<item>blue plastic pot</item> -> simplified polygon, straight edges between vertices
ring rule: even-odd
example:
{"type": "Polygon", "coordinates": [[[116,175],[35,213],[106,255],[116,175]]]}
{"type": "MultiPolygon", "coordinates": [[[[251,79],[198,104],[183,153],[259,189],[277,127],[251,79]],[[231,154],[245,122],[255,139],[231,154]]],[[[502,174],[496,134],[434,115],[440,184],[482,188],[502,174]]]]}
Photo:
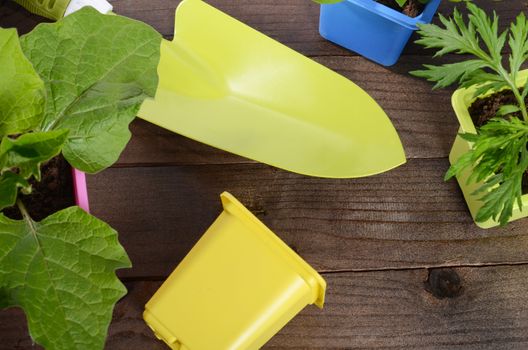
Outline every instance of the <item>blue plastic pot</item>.
{"type": "Polygon", "coordinates": [[[390,66],[396,63],[414,31],[418,30],[417,23],[430,23],[439,5],[442,0],[431,0],[419,16],[412,18],[404,14],[372,0],[346,0],[337,4],[321,5],[320,26],[320,34],[326,39],[355,52],[382,65],[390,66]]]}

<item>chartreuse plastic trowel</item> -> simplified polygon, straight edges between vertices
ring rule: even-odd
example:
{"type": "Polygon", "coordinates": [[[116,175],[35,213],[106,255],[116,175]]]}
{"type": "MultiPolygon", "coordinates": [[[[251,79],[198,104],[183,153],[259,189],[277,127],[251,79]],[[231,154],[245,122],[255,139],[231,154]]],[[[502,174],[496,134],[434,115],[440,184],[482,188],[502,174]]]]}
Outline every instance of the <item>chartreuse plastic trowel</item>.
{"type": "MultiPolygon", "coordinates": [[[[176,11],[174,41],[163,41],[159,69],[160,82],[155,99],[145,101],[139,113],[140,117],[169,130],[212,146],[267,164],[301,174],[332,178],[347,178],[368,176],[389,170],[405,162],[405,155],[397,133],[384,111],[366,92],[347,79],[240,22],[200,0],[183,0],[176,11]]],[[[105,0],[16,0],[34,12],[56,19],[88,3],[104,12],[111,10],[105,0]],[[46,12],[38,10],[46,7],[46,12]]]]}

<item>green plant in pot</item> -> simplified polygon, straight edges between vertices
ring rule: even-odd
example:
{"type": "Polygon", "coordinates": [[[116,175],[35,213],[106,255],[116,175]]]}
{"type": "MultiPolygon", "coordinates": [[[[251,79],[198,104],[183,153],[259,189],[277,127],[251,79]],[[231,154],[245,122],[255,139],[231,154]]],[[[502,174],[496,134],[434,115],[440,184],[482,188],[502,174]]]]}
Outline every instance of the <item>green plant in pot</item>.
{"type": "Polygon", "coordinates": [[[115,275],[115,269],[130,267],[130,262],[114,231],[110,226],[75,206],[60,210],[41,220],[28,204],[36,194],[43,168],[60,153],[74,167],[88,173],[95,173],[113,165],[131,137],[128,127],[144,99],[154,95],[158,83],[157,72],[161,36],[146,24],[117,16],[104,16],[89,7],[53,24],[41,24],[28,34],[19,38],[15,29],[0,29],[0,309],[19,306],[26,313],[30,335],[34,341],[49,350],[103,349],[114,305],[127,291],[115,275]]]}
{"type": "Polygon", "coordinates": [[[460,124],[460,130],[450,155],[451,166],[446,175],[446,180],[456,176],[463,192],[474,220],[483,228],[506,224],[510,221],[528,216],[528,198],[526,184],[528,165],[528,113],[525,101],[528,93],[527,71],[520,71],[528,56],[528,21],[522,12],[505,32],[499,32],[498,19],[496,13],[490,18],[482,9],[468,2],[469,15],[467,21],[456,8],[452,18],[439,17],[444,27],[433,25],[421,25],[419,33],[422,37],[416,42],[426,47],[436,49],[436,57],[451,53],[466,55],[460,62],[438,65],[426,65],[424,70],[410,72],[414,75],[436,83],[435,88],[441,88],[456,84],[462,87],[453,94],[453,105],[460,124]],[[508,44],[510,51],[506,58],[502,52],[508,44]]]}

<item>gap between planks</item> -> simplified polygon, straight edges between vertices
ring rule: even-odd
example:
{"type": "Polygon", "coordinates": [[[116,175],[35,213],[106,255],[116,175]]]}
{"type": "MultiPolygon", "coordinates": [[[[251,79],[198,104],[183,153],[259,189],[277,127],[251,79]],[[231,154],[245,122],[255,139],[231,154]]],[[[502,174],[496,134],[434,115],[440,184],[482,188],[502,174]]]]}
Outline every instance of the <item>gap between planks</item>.
{"type": "MultiPolygon", "coordinates": [[[[158,162],[146,163],[141,162],[135,163],[121,163],[117,162],[109,168],[117,169],[136,168],[178,167],[199,167],[214,166],[237,165],[265,165],[274,168],[279,171],[289,172],[283,169],[274,167],[270,165],[249,159],[242,159],[242,160],[226,162],[203,162],[199,163],[183,162],[170,162],[156,163],[158,162]]],[[[412,158],[408,157],[407,160],[428,160],[435,161],[448,160],[448,157],[438,157],[424,158],[418,157],[412,158]]],[[[292,172],[293,174],[310,177],[309,175],[298,174],[292,172]]],[[[320,178],[311,176],[313,178],[326,180],[328,178],[320,178]]],[[[339,180],[346,180],[346,178],[342,179],[336,179],[339,180]]],[[[330,177],[328,180],[332,180],[330,177]]],[[[350,178],[352,181],[354,178],[350,178]]],[[[405,164],[400,165],[404,166],[405,164]]]]}
{"type": "MultiPolygon", "coordinates": [[[[330,270],[321,270],[317,272],[322,275],[331,275],[357,273],[395,272],[408,271],[433,270],[438,269],[453,269],[468,268],[473,269],[499,267],[519,267],[528,266],[528,261],[523,261],[519,262],[484,263],[466,264],[447,264],[429,265],[410,267],[392,267],[376,268],[354,269],[330,270]]],[[[165,281],[169,276],[135,276],[133,277],[123,277],[119,278],[124,282],[148,282],[165,281]]]]}

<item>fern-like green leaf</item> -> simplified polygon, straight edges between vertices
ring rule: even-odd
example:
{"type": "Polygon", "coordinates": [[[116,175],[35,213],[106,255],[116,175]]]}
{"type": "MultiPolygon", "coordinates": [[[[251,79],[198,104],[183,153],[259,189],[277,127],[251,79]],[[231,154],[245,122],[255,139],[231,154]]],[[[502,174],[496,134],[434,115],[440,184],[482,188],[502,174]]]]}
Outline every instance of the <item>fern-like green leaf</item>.
{"type": "Polygon", "coordinates": [[[457,82],[462,83],[468,80],[474,72],[481,69],[485,64],[482,60],[474,59],[451,64],[445,64],[440,66],[428,65],[423,65],[428,69],[414,71],[410,72],[415,76],[424,78],[432,82],[436,82],[434,89],[447,87],[457,82]]]}
{"type": "Polygon", "coordinates": [[[512,73],[512,81],[515,81],[517,77],[517,74],[521,68],[522,64],[525,62],[528,55],[528,21],[523,12],[517,18],[515,22],[511,24],[511,34],[509,40],[509,45],[511,49],[511,53],[509,57],[510,68],[512,73]]]}
{"type": "Polygon", "coordinates": [[[528,132],[528,112],[524,101],[528,94],[528,81],[521,90],[517,85],[518,72],[528,57],[528,19],[521,13],[507,31],[499,33],[499,19],[495,12],[491,17],[473,3],[467,3],[469,13],[467,23],[459,11],[455,10],[452,18],[439,17],[444,29],[434,24],[421,25],[419,33],[422,37],[416,42],[426,47],[437,49],[436,56],[441,56],[447,53],[468,54],[473,56],[471,59],[441,66],[425,65],[423,70],[411,72],[413,75],[425,78],[435,83],[435,88],[448,86],[457,82],[461,87],[475,86],[474,97],[481,96],[490,92],[508,89],[513,92],[517,103],[503,106],[499,109],[497,116],[485,125],[477,129],[477,134],[465,134],[459,135],[473,145],[470,151],[460,157],[458,161],[452,165],[445,176],[446,180],[458,175],[469,168],[473,170],[467,179],[468,183],[482,183],[476,193],[482,196],[483,205],[476,217],[476,221],[497,220],[504,226],[512,215],[515,202],[522,210],[522,179],[528,168],[527,154],[528,132]],[[504,67],[502,51],[507,41],[511,49],[508,69],[504,67]],[[522,114],[523,120],[517,119],[516,114],[522,114]]]}

